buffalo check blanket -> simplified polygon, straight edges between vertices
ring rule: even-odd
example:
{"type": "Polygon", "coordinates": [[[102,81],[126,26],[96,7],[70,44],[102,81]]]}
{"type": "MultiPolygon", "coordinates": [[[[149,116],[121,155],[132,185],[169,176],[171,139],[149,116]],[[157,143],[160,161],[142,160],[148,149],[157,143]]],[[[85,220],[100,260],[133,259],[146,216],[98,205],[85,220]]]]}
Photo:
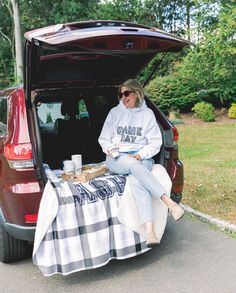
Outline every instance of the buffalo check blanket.
{"type": "Polygon", "coordinates": [[[149,250],[146,246],[144,237],[121,224],[118,220],[117,216],[118,208],[122,198],[127,177],[115,175],[109,175],[98,177],[86,183],[74,184],[59,179],[49,167],[45,165],[45,171],[48,178],[40,205],[35,237],[33,253],[33,261],[45,276],[49,276],[57,273],[65,275],[82,270],[100,267],[106,264],[112,259],[123,259],[135,256],[145,252],[149,250]]]}

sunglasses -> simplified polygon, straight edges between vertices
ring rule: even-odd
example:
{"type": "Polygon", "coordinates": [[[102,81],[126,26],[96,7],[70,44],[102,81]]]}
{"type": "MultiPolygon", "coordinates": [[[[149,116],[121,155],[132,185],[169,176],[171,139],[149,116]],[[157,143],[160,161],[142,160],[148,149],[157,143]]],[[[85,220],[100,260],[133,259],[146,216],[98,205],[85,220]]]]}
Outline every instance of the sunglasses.
{"type": "Polygon", "coordinates": [[[130,94],[131,93],[135,91],[124,91],[123,93],[121,92],[118,94],[120,99],[121,99],[123,95],[126,97],[128,97],[130,94]]]}

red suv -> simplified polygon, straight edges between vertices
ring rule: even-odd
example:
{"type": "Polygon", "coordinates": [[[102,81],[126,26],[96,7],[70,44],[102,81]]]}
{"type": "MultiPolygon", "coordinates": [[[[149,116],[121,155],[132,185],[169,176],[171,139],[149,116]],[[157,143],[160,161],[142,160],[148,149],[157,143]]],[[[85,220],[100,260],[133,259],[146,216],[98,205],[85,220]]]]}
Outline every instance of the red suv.
{"type": "MultiPolygon", "coordinates": [[[[136,77],[140,71],[156,54],[164,52],[175,52],[181,50],[188,45],[187,41],[154,28],[133,23],[114,21],[90,21],[51,26],[25,33],[25,54],[24,85],[0,92],[0,260],[4,262],[10,262],[22,259],[28,255],[29,244],[33,242],[38,210],[41,197],[47,179],[43,167],[46,163],[54,170],[62,168],[62,162],[74,153],[81,153],[83,158],[83,164],[99,162],[106,160],[97,140],[106,116],[111,108],[117,104],[117,89],[120,83],[126,79],[136,77]]],[[[167,170],[172,180],[172,197],[176,202],[180,202],[182,196],[183,182],[183,167],[178,158],[178,131],[165,116],[147,97],[145,102],[154,112],[163,135],[163,145],[159,154],[154,158],[156,163],[162,164],[167,170]]]]}

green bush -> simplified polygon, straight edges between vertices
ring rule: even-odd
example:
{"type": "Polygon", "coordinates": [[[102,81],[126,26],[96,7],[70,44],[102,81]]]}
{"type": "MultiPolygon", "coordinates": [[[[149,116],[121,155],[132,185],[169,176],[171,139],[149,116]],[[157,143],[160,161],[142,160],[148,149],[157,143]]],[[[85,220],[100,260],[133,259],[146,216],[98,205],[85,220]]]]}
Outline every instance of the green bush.
{"type": "Polygon", "coordinates": [[[236,103],[233,103],[229,109],[228,112],[228,117],[231,118],[236,119],[236,103]]]}
{"type": "Polygon", "coordinates": [[[200,102],[196,104],[195,104],[193,108],[192,107],[192,111],[194,111],[196,117],[204,121],[205,122],[210,122],[215,121],[215,117],[214,108],[212,104],[205,102],[200,102]]]}
{"type": "Polygon", "coordinates": [[[172,109],[178,110],[181,112],[189,112],[194,105],[202,100],[201,94],[197,89],[196,83],[191,80],[191,78],[187,79],[184,79],[175,74],[167,76],[162,77],[158,77],[151,81],[145,89],[145,90],[155,104],[167,115],[172,109]]]}

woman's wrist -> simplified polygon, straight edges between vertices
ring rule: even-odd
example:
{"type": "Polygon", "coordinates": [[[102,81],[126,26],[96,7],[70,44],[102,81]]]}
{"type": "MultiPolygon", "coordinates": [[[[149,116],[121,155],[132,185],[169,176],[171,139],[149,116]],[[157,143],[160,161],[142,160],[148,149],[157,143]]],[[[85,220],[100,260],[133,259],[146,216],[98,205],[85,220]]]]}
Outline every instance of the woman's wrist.
{"type": "Polygon", "coordinates": [[[139,161],[141,160],[141,156],[138,154],[131,154],[129,155],[139,161]]]}

